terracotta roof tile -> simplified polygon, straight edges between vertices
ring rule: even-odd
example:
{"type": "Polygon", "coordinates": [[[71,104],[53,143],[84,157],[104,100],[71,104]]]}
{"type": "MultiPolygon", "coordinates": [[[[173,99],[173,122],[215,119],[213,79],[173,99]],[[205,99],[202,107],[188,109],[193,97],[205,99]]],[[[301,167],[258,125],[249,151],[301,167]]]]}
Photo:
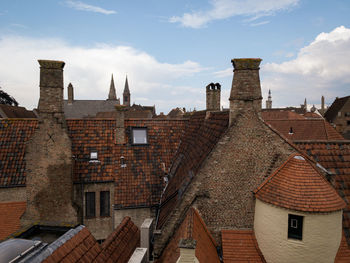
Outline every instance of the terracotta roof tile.
{"type": "Polygon", "coordinates": [[[15,232],[20,229],[20,218],[25,211],[26,207],[26,203],[24,202],[7,202],[5,203],[0,203],[0,240],[4,239],[15,232]]]}
{"type": "Polygon", "coordinates": [[[339,141],[335,142],[329,141],[318,141],[316,142],[302,142],[296,143],[297,147],[312,158],[330,172],[331,174],[328,175],[328,179],[332,184],[340,196],[347,202],[347,206],[345,208],[343,212],[343,228],[347,238],[348,243],[350,244],[350,141],[339,141]]]}
{"type": "Polygon", "coordinates": [[[277,206],[299,211],[312,212],[329,212],[343,209],[346,205],[335,190],[311,164],[311,163],[299,154],[294,154],[270,176],[254,191],[256,198],[263,201],[277,206]]]}
{"type": "Polygon", "coordinates": [[[161,228],[167,219],[168,216],[176,205],[178,200],[181,199],[182,194],[190,182],[192,178],[198,171],[202,163],[215,145],[223,133],[227,130],[228,124],[228,112],[211,112],[207,114],[204,110],[200,112],[197,112],[191,116],[187,125],[178,150],[172,164],[169,174],[169,182],[162,197],[159,218],[157,224],[157,228],[161,228]]]}
{"type": "Polygon", "coordinates": [[[180,239],[193,239],[197,241],[196,245],[195,254],[197,259],[201,262],[220,262],[216,247],[217,247],[217,244],[211,235],[203,220],[195,208],[190,208],[187,213],[184,220],[163,252],[161,258],[156,262],[164,262],[171,263],[176,262],[180,255],[180,250],[178,246],[180,239]]]}
{"type": "Polygon", "coordinates": [[[346,263],[350,262],[350,249],[347,243],[344,232],[343,231],[341,243],[338,250],[334,263],[346,263]]]}
{"type": "Polygon", "coordinates": [[[290,140],[296,141],[303,140],[345,140],[342,135],[339,134],[328,122],[323,119],[300,119],[298,120],[294,119],[288,120],[284,119],[279,120],[275,120],[265,120],[266,123],[270,125],[280,133],[286,138],[290,140]]]}
{"type": "Polygon", "coordinates": [[[224,262],[236,262],[245,263],[256,262],[256,263],[260,262],[264,263],[266,262],[258,246],[253,230],[221,230],[222,239],[223,259],[224,262]]]}

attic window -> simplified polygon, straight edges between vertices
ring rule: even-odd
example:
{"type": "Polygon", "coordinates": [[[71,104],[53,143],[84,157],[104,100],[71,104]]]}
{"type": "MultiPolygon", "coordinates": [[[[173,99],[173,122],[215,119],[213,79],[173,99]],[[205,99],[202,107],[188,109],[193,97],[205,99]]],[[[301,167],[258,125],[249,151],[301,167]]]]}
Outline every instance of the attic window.
{"type": "Polygon", "coordinates": [[[127,167],[125,160],[125,157],[123,156],[120,157],[120,162],[121,168],[123,168],[127,167]]]}
{"type": "Polygon", "coordinates": [[[290,135],[294,134],[293,129],[291,126],[289,132],[290,135]]]}
{"type": "Polygon", "coordinates": [[[147,128],[133,128],[132,131],[132,143],[135,144],[146,144],[148,143],[147,136],[147,128]]]}
{"type": "Polygon", "coordinates": [[[294,215],[292,214],[288,214],[288,238],[302,240],[303,224],[303,216],[294,215]]]}
{"type": "Polygon", "coordinates": [[[96,151],[92,151],[91,153],[90,151],[90,160],[97,160],[98,159],[98,155],[96,151]]]}

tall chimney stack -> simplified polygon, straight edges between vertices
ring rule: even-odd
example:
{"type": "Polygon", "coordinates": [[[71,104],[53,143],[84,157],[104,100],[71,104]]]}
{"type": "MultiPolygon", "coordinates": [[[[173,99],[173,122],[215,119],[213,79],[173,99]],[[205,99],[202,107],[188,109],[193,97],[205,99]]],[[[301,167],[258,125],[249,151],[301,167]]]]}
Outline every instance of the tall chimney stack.
{"type": "Polygon", "coordinates": [[[74,92],[73,85],[70,83],[69,82],[68,89],[68,104],[73,104],[74,100],[74,92]]]}
{"type": "Polygon", "coordinates": [[[259,73],[260,65],[262,59],[258,58],[247,58],[243,59],[231,59],[234,69],[234,74],[230,96],[230,118],[229,123],[231,126],[235,118],[238,113],[248,111],[254,111],[260,114],[261,110],[261,103],[262,99],[260,81],[259,73]]]}
{"type": "Polygon", "coordinates": [[[220,109],[220,100],[221,90],[221,86],[219,83],[213,84],[215,83],[211,83],[206,86],[206,109],[210,111],[219,111],[220,109]]]}
{"type": "Polygon", "coordinates": [[[65,225],[76,225],[78,222],[78,215],[76,210],[73,205],[72,156],[71,145],[71,141],[68,135],[67,129],[63,112],[63,68],[65,63],[60,61],[39,60],[40,67],[40,96],[38,109],[39,111],[39,120],[38,127],[26,146],[26,152],[25,156],[26,166],[26,193],[27,201],[26,210],[21,219],[21,225],[26,226],[38,222],[42,225],[58,226],[65,225]]]}

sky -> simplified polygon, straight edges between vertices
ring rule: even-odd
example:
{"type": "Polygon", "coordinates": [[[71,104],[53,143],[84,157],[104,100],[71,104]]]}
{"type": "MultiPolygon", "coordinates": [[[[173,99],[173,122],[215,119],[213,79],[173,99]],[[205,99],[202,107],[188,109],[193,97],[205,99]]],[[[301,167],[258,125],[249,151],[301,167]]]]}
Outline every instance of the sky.
{"type": "Polygon", "coordinates": [[[263,58],[260,71],[262,94],[265,101],[270,88],[274,107],[297,106],[303,103],[306,98],[309,105],[320,105],[321,95],[325,96],[326,104],[330,105],[335,98],[350,95],[350,0],[344,0],[150,0],[132,0],[128,1],[114,0],[0,0],[0,87],[18,101],[20,105],[29,109],[36,108],[39,98],[39,68],[38,59],[50,59],[65,61],[64,76],[65,98],[69,82],[74,85],[74,99],[107,99],[111,77],[113,73],[118,97],[122,96],[126,75],[128,79],[132,103],[156,106],[157,113],[167,113],[174,107],[184,107],[188,110],[205,110],[205,86],[212,82],[222,84],[221,106],[227,107],[233,74],[232,58],[263,58]]]}

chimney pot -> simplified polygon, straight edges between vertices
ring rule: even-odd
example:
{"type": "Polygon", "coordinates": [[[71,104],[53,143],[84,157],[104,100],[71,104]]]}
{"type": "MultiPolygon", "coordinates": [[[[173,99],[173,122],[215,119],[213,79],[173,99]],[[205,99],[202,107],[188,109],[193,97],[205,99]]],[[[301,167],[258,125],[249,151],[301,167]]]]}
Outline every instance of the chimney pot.
{"type": "Polygon", "coordinates": [[[219,83],[213,84],[215,83],[211,83],[206,86],[206,109],[209,111],[220,111],[220,104],[221,90],[221,86],[219,83]]]}

